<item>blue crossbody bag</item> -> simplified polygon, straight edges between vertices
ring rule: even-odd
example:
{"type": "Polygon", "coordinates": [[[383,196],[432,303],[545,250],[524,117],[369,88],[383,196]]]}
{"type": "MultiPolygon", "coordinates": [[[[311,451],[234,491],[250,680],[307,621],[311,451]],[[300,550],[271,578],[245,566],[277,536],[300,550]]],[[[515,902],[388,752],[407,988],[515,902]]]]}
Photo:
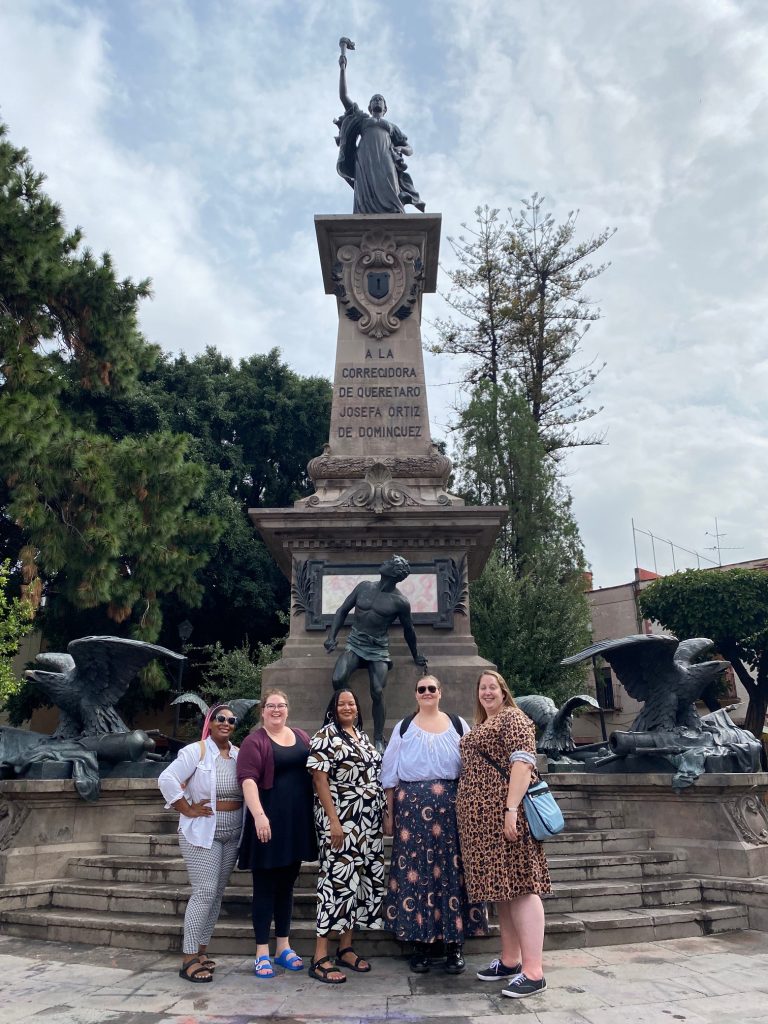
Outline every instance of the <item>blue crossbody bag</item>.
{"type": "MultiPolygon", "coordinates": [[[[543,841],[561,832],[564,828],[564,818],[562,812],[546,782],[541,780],[530,784],[526,793],[523,798],[522,805],[531,834],[537,841],[543,841]]],[[[509,770],[505,771],[500,764],[484,752],[478,751],[481,757],[491,764],[508,783],[509,779],[509,770]]]]}
{"type": "Polygon", "coordinates": [[[535,839],[541,841],[559,833],[564,829],[564,818],[562,812],[546,782],[541,780],[530,785],[523,799],[523,807],[530,830],[535,839]]]}

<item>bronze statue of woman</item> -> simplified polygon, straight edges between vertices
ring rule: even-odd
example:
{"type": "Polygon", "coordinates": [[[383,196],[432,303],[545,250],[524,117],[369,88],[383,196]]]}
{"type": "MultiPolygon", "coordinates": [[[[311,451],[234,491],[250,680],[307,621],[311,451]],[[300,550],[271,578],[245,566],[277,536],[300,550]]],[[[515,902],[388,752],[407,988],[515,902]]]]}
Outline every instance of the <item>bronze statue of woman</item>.
{"type": "Polygon", "coordinates": [[[354,49],[354,44],[345,38],[340,40],[341,54],[339,58],[340,74],[339,97],[346,111],[334,122],[339,127],[337,171],[354,190],[354,214],[405,213],[404,204],[412,204],[423,213],[425,208],[406,169],[404,157],[413,154],[407,138],[397,126],[385,119],[387,108],[384,97],[379,94],[372,96],[367,113],[351,100],[347,92],[346,77],[347,58],[344,49],[354,49]]]}

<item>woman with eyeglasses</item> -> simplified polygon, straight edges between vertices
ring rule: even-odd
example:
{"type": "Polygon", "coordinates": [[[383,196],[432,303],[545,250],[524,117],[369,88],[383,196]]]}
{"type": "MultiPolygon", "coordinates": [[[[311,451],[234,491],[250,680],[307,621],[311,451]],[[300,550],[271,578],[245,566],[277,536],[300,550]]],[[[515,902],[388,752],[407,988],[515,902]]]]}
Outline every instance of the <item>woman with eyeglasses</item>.
{"type": "Polygon", "coordinates": [[[243,823],[243,798],[237,776],[238,749],[229,740],[238,720],[228,706],[219,704],[211,708],[205,718],[201,740],[184,747],[158,778],[158,785],[169,806],[179,811],[179,844],[186,866],[192,891],[187,904],[184,923],[183,954],[179,976],[192,983],[211,983],[216,964],[207,956],[207,947],[220,912],[223,894],[236,861],[243,823]]]}
{"type": "Polygon", "coordinates": [[[386,793],[385,834],[393,836],[390,875],[384,910],[385,926],[401,941],[413,943],[416,949],[410,960],[411,971],[426,974],[435,958],[436,944],[445,946],[445,971],[456,975],[464,971],[463,944],[466,937],[488,934],[487,918],[484,904],[470,904],[466,893],[455,812],[457,781],[461,767],[459,747],[461,737],[470,727],[461,717],[440,712],[441,684],[434,676],[423,676],[416,685],[417,711],[396,724],[383,758],[382,783],[386,793]]]}
{"type": "Polygon", "coordinates": [[[275,964],[288,971],[301,971],[304,965],[302,959],[290,946],[290,929],[293,905],[293,890],[302,862],[315,860],[317,852],[312,810],[313,796],[311,781],[306,770],[310,738],[302,729],[287,727],[288,699],[283,690],[269,689],[262,696],[262,726],[250,733],[243,742],[238,762],[238,775],[247,809],[239,866],[253,873],[252,917],[256,947],[254,974],[259,979],[272,979],[276,975],[269,951],[270,929],[274,918],[275,942],[275,964]]]}
{"type": "Polygon", "coordinates": [[[382,829],[384,798],[379,779],[381,756],[363,730],[362,716],[357,698],[350,690],[340,689],[334,693],[326,713],[325,724],[313,737],[307,766],[312,773],[316,795],[315,818],[320,847],[317,902],[317,935],[315,952],[309,973],[314,979],[326,984],[341,984],[348,980],[340,968],[360,973],[370,972],[371,964],[356,953],[353,946],[353,933],[355,928],[379,928],[385,876],[382,829]],[[329,953],[329,935],[339,933],[335,961],[329,953]]]}

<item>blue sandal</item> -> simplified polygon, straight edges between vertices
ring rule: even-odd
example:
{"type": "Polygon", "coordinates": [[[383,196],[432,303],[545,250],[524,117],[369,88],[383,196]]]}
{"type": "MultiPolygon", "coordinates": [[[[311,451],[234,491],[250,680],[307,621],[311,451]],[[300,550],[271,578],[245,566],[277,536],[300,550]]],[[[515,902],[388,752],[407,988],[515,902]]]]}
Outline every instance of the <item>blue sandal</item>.
{"type": "Polygon", "coordinates": [[[257,979],[269,979],[274,978],[276,974],[272,966],[271,959],[267,955],[263,955],[254,960],[254,974],[257,979]]]}
{"type": "Polygon", "coordinates": [[[304,964],[302,959],[292,948],[288,948],[275,958],[274,963],[290,971],[300,971],[304,969],[304,964]]]}

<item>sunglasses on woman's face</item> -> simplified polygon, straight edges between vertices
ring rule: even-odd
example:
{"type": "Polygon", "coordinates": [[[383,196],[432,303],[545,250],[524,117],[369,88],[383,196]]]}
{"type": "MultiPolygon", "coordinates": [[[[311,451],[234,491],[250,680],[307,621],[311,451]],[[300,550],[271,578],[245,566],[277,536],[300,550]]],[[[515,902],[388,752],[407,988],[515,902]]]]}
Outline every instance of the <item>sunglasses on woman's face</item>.
{"type": "Polygon", "coordinates": [[[438,692],[438,687],[434,685],[431,684],[427,685],[421,685],[417,686],[416,692],[419,694],[429,693],[433,694],[438,692]]]}
{"type": "Polygon", "coordinates": [[[237,725],[238,720],[236,717],[232,717],[226,716],[222,714],[217,714],[214,719],[217,723],[222,724],[227,724],[231,726],[237,725]]]}

